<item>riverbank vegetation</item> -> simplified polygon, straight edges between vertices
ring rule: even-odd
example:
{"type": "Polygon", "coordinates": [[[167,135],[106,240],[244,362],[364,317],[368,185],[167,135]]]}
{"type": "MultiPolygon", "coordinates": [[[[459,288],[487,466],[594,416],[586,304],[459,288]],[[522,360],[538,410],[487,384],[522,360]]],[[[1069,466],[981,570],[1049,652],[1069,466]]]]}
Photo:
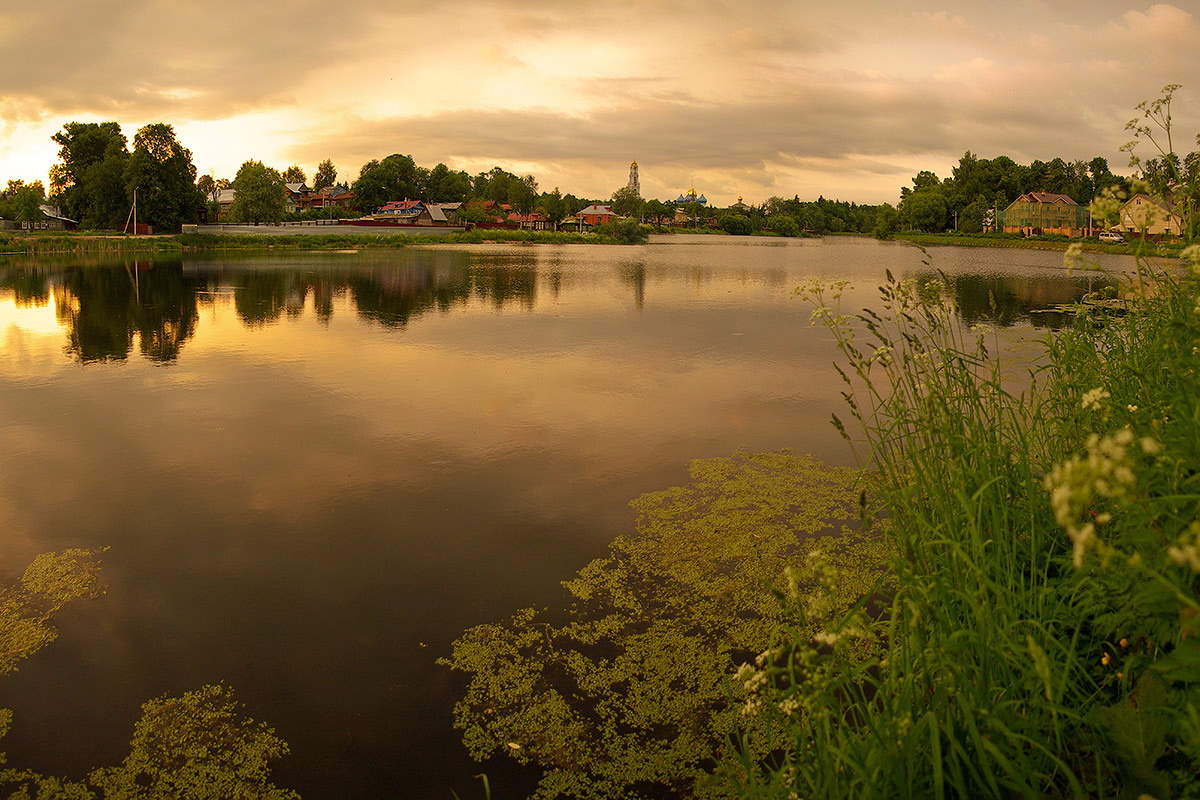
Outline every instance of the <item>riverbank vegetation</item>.
{"type": "MultiPolygon", "coordinates": [[[[1045,359],[1024,391],[996,358],[986,330],[963,331],[941,286],[890,281],[881,289],[882,311],[853,314],[839,306],[837,286],[809,288],[816,315],[834,334],[843,357],[849,407],[863,438],[857,443],[869,475],[871,505],[888,519],[897,588],[889,612],[873,620],[852,614],[815,637],[801,624],[781,627],[765,666],[747,677],[771,722],[784,732],[789,744],[761,758],[754,731],[747,731],[740,770],[730,773],[742,797],[1193,797],[1200,789],[1200,488],[1200,408],[1194,392],[1200,336],[1200,250],[1194,247],[1172,262],[1140,259],[1138,272],[1124,281],[1127,311],[1119,316],[1081,307],[1073,325],[1047,341],[1045,359]],[[878,655],[862,649],[863,641],[887,643],[878,655]]],[[[796,604],[795,620],[807,620],[806,606],[796,604]]]]}

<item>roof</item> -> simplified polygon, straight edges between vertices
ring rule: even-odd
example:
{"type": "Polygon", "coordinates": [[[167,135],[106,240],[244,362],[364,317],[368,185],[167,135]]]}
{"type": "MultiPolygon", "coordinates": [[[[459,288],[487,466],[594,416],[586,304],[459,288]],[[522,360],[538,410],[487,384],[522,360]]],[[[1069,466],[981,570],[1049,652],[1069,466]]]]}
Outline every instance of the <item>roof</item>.
{"type": "Polygon", "coordinates": [[[301,194],[311,191],[304,182],[293,182],[291,183],[284,183],[287,190],[295,194],[301,194]]]}
{"type": "Polygon", "coordinates": [[[1029,202],[1044,203],[1052,203],[1059,202],[1072,206],[1079,205],[1076,201],[1068,195],[1059,193],[1037,192],[1029,192],[1017,198],[1017,201],[1025,200],[1029,202]]]}
{"type": "Polygon", "coordinates": [[[593,215],[615,215],[611,208],[605,205],[593,204],[583,209],[576,214],[576,216],[593,215]]]}
{"type": "Polygon", "coordinates": [[[442,208],[432,204],[426,207],[432,221],[437,222],[446,222],[447,220],[446,216],[442,208]]]}
{"type": "Polygon", "coordinates": [[[1136,193],[1129,198],[1122,206],[1136,205],[1135,200],[1144,199],[1164,212],[1171,213],[1171,209],[1166,205],[1164,201],[1153,197],[1145,193],[1136,193]]]}
{"type": "Polygon", "coordinates": [[[216,199],[218,203],[232,203],[235,198],[235,190],[230,188],[231,189],[222,189],[217,192],[216,199]]]}
{"type": "Polygon", "coordinates": [[[60,220],[77,224],[77,221],[62,216],[59,209],[46,204],[40,204],[39,209],[45,217],[52,219],[60,220]]]}
{"type": "Polygon", "coordinates": [[[382,206],[380,209],[381,212],[390,211],[395,211],[410,210],[420,208],[423,204],[418,200],[406,200],[400,201],[390,201],[382,206]]]}

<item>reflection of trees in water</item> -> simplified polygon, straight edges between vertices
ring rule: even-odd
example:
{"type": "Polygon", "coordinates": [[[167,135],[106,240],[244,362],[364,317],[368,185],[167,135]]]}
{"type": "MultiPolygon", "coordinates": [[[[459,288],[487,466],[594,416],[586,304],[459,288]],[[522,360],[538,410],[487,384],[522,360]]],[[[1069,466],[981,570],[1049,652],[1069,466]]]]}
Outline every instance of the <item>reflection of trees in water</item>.
{"type": "Polygon", "coordinates": [[[1072,276],[1045,276],[958,275],[948,276],[939,272],[927,271],[916,275],[917,282],[924,286],[940,283],[945,285],[956,301],[961,319],[968,324],[987,323],[1009,327],[1017,322],[1028,321],[1037,327],[1060,328],[1066,323],[1068,315],[1062,312],[1030,313],[1078,301],[1087,293],[1115,285],[1111,279],[1094,273],[1072,276]]]}
{"type": "Polygon", "coordinates": [[[483,301],[498,309],[514,301],[529,309],[536,303],[538,274],[535,256],[518,260],[507,254],[461,254],[461,258],[417,258],[416,263],[322,272],[305,269],[206,269],[202,263],[184,268],[181,260],[77,265],[50,269],[16,268],[0,272],[0,288],[11,290],[19,306],[46,306],[54,296],[57,320],[67,330],[67,352],[82,362],[128,359],[136,333],[142,355],[156,363],[176,360],[184,343],[195,334],[199,304],[211,304],[218,295],[231,296],[237,318],[248,327],[262,327],[283,319],[303,316],[311,295],[313,314],[325,325],[333,318],[336,298],[349,294],[360,316],[389,327],[403,328],[412,318],[433,310],[447,311],[454,306],[483,301]]]}
{"type": "Polygon", "coordinates": [[[43,270],[21,269],[11,269],[0,272],[0,289],[10,290],[13,294],[14,301],[17,307],[34,307],[45,306],[49,302],[51,294],[49,275],[43,270]]]}
{"type": "Polygon", "coordinates": [[[126,359],[132,347],[134,334],[138,335],[141,354],[151,361],[170,362],[177,358],[183,345],[194,333],[197,320],[197,278],[183,274],[181,262],[157,263],[134,261],[117,268],[86,267],[64,271],[54,289],[58,321],[67,328],[67,352],[84,362],[126,359]]]}
{"type": "Polygon", "coordinates": [[[490,303],[497,309],[514,300],[527,309],[536,303],[537,287],[537,267],[511,264],[511,259],[505,258],[496,266],[475,263],[459,268],[415,265],[356,276],[348,281],[360,316],[387,326],[402,328],[414,317],[434,309],[445,311],[456,305],[464,305],[473,300],[490,303]]]}

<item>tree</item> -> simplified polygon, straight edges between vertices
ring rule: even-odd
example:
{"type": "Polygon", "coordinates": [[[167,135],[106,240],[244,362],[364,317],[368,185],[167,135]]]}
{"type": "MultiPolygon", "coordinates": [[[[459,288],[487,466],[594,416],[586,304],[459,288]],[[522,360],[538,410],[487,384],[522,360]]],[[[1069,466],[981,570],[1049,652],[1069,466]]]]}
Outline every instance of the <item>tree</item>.
{"type": "Polygon", "coordinates": [[[656,199],[652,199],[645,202],[642,211],[644,217],[653,223],[656,227],[660,227],[663,220],[671,215],[670,211],[662,201],[656,199]]]}
{"type": "MultiPolygon", "coordinates": [[[[1200,152],[1193,152],[1182,158],[1175,152],[1171,110],[1174,93],[1181,87],[1177,84],[1168,84],[1163,89],[1160,97],[1152,101],[1144,101],[1136,107],[1142,114],[1142,118],[1128,121],[1126,129],[1133,132],[1135,138],[1121,148],[1130,153],[1130,166],[1138,167],[1155,192],[1177,216],[1189,222],[1184,233],[1189,243],[1195,238],[1197,213],[1200,209],[1200,152]],[[1144,161],[1133,151],[1142,140],[1149,142],[1160,155],[1144,161]]],[[[1196,134],[1196,143],[1200,147],[1200,134],[1196,134]]]]}
{"type": "Polygon", "coordinates": [[[6,189],[0,193],[0,216],[25,222],[32,223],[40,221],[43,217],[40,207],[45,199],[45,192],[43,184],[39,181],[28,184],[21,180],[9,180],[6,189]]]}
{"type": "Polygon", "coordinates": [[[234,202],[230,210],[230,216],[233,221],[246,223],[277,222],[281,219],[286,201],[284,182],[282,174],[258,161],[251,160],[244,163],[239,169],[231,187],[235,192],[234,202]]]}
{"type": "Polygon", "coordinates": [[[781,213],[776,213],[767,217],[766,222],[767,228],[786,237],[796,237],[800,235],[801,230],[798,222],[791,216],[781,213]]]}
{"type": "Polygon", "coordinates": [[[879,239],[890,239],[895,231],[898,223],[898,215],[895,208],[886,203],[878,207],[876,213],[876,219],[873,232],[874,236],[879,239]]]}
{"type": "Polygon", "coordinates": [[[293,164],[286,169],[283,174],[285,183],[306,183],[306,175],[301,165],[293,164]]]}
{"type": "Polygon", "coordinates": [[[314,183],[313,187],[316,191],[336,185],[337,171],[334,165],[330,159],[326,159],[321,161],[314,176],[314,183]]]}
{"type": "Polygon", "coordinates": [[[537,187],[537,181],[532,175],[509,182],[507,201],[518,214],[527,215],[535,209],[538,200],[537,187]]]}
{"type": "Polygon", "coordinates": [[[562,221],[566,216],[567,210],[566,204],[558,188],[556,186],[553,191],[542,195],[541,204],[541,209],[555,230],[557,230],[562,221]]]}
{"type": "Polygon", "coordinates": [[[50,168],[50,197],[65,215],[79,221],[84,228],[119,228],[127,219],[129,204],[125,189],[125,168],[129,157],[126,138],[116,122],[92,123],[69,122],[50,138],[59,145],[59,162],[50,168]]]}
{"type": "Polygon", "coordinates": [[[127,194],[131,202],[136,189],[139,220],[158,227],[176,230],[185,222],[192,222],[204,201],[202,193],[196,188],[196,172],[191,153],[178,142],[172,126],[164,123],[154,123],[139,129],[134,139],[134,150],[126,166],[125,175],[127,194]]]}
{"type": "Polygon", "coordinates": [[[901,209],[901,217],[910,228],[926,232],[936,232],[944,230],[947,212],[947,204],[939,191],[919,191],[911,194],[906,198],[901,209]]]}
{"type": "Polygon", "coordinates": [[[612,209],[619,216],[632,217],[638,216],[644,204],[643,200],[631,186],[623,186],[612,193],[611,205],[612,209]]]}
{"type": "Polygon", "coordinates": [[[419,197],[418,168],[410,155],[391,154],[381,161],[373,160],[364,165],[360,170],[359,178],[354,182],[351,188],[355,195],[355,208],[364,213],[371,213],[389,201],[419,197]]]}
{"type": "Polygon", "coordinates": [[[438,163],[429,173],[426,179],[426,183],[424,199],[430,202],[440,203],[449,202],[464,202],[471,193],[471,184],[470,177],[464,171],[453,172],[443,163],[438,163]]]}
{"type": "Polygon", "coordinates": [[[726,232],[733,235],[749,235],[752,231],[751,224],[749,218],[740,214],[727,214],[720,220],[720,227],[726,232]]]}

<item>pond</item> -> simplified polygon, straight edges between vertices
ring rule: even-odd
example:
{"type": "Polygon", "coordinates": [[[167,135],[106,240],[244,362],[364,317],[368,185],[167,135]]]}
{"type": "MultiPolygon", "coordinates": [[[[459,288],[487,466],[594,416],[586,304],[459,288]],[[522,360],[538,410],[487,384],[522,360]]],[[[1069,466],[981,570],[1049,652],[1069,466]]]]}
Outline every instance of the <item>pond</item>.
{"type": "Polygon", "coordinates": [[[787,448],[837,465],[855,461],[829,420],[841,407],[831,336],[809,325],[811,308],[792,291],[812,279],[851,281],[846,308],[871,306],[888,268],[898,277],[932,279],[942,270],[966,320],[998,322],[1005,349],[1024,357],[1060,318],[1036,310],[1075,299],[1100,279],[1066,272],[1058,252],[916,247],[852,238],[802,240],[659,236],[647,246],[430,246],[391,251],[191,256],[106,262],[0,260],[0,581],[7,585],[38,552],[103,545],[104,596],[70,606],[58,617],[61,637],[0,682],[0,705],[16,712],[4,745],[12,764],[75,777],[123,758],[142,701],[224,680],[252,715],[273,725],[293,751],[275,767],[276,782],[312,798],[481,796],[477,773],[487,771],[497,796],[511,796],[533,784],[513,765],[473,763],[452,727],[451,708],[466,681],[435,662],[463,630],[526,608],[562,604],[562,583],[634,525],[629,502],[645,492],[685,483],[690,460],[787,448]]]}

